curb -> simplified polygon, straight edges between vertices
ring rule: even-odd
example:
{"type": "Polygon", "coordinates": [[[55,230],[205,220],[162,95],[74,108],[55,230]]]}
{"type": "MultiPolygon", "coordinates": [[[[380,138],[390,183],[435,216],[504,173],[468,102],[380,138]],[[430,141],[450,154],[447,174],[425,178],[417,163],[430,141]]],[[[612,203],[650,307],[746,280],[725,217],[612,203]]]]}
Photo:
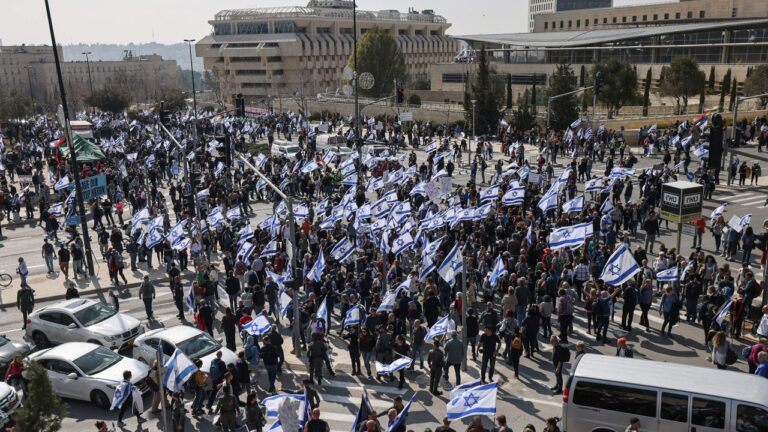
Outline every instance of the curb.
{"type": "MultiPolygon", "coordinates": [[[[103,293],[109,290],[109,288],[115,288],[111,286],[105,287],[93,288],[78,290],[78,292],[81,296],[85,295],[98,294],[103,293]]],[[[40,297],[36,297],[34,302],[41,302],[59,300],[65,299],[66,294],[57,294],[52,296],[40,297]]],[[[118,292],[134,288],[138,288],[143,282],[135,282],[133,283],[125,284],[118,287],[118,292]]],[[[168,282],[169,278],[165,277],[163,278],[151,280],[155,284],[168,282]]]]}

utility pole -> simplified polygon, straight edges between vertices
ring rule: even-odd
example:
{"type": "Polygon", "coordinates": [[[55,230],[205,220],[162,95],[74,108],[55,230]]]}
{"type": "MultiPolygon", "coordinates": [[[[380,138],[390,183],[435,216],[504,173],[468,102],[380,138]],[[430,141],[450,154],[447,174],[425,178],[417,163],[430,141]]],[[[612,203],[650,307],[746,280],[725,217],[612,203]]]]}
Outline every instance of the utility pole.
{"type": "Polygon", "coordinates": [[[70,153],[70,162],[72,166],[72,172],[75,184],[76,198],[80,215],[80,222],[83,233],[83,241],[85,249],[86,264],[88,268],[89,276],[94,276],[94,266],[92,252],[86,218],[85,206],[83,200],[82,187],[80,184],[80,174],[78,168],[77,155],[72,141],[68,107],[66,98],[65,89],[61,67],[49,4],[48,0],[45,0],[45,4],[55,63],[63,114],[64,130],[68,148],[70,153]]]}
{"type": "Polygon", "coordinates": [[[463,346],[463,352],[461,366],[462,371],[467,371],[467,354],[468,342],[466,321],[467,317],[467,309],[469,306],[467,303],[467,286],[466,282],[467,276],[467,259],[462,255],[462,265],[463,270],[461,274],[462,283],[461,302],[462,309],[461,314],[461,321],[462,327],[461,334],[463,346]]]}
{"type": "Polygon", "coordinates": [[[85,55],[86,59],[88,77],[89,81],[90,92],[93,93],[93,86],[91,72],[90,68],[89,55],[93,53],[89,51],[87,52],[82,52],[83,55],[85,55]]]}
{"type": "Polygon", "coordinates": [[[359,99],[358,70],[357,47],[357,38],[358,40],[357,32],[356,9],[356,0],[352,0],[353,14],[353,70],[354,84],[354,104],[355,138],[355,143],[357,147],[359,156],[363,156],[360,153],[361,149],[359,107],[359,99]]]}
{"type": "Polygon", "coordinates": [[[193,102],[194,120],[194,134],[195,144],[199,143],[198,142],[198,121],[198,117],[196,99],[196,93],[194,71],[192,54],[191,43],[195,42],[195,39],[184,39],[184,42],[188,43],[189,50],[190,64],[190,69],[192,85],[193,102]]]}

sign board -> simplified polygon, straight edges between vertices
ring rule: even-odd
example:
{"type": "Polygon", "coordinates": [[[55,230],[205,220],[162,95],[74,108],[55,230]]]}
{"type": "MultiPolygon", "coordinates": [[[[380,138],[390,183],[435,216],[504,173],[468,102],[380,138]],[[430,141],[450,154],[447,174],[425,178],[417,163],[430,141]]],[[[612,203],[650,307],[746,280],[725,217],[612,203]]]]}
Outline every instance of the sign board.
{"type": "Polygon", "coordinates": [[[430,200],[436,204],[440,205],[440,191],[437,185],[433,182],[427,182],[424,187],[425,192],[427,196],[430,200]]]}
{"type": "Polygon", "coordinates": [[[442,177],[440,178],[441,184],[441,195],[446,195],[452,192],[452,179],[449,177],[442,177]]]}
{"type": "Polygon", "coordinates": [[[661,198],[661,208],[660,215],[662,219],[672,222],[679,223],[686,223],[701,217],[703,198],[703,187],[701,184],[684,181],[679,181],[662,184],[661,198]]]}
{"type": "Polygon", "coordinates": [[[319,132],[324,133],[328,133],[328,125],[324,123],[323,123],[318,126],[318,128],[319,132]]]}
{"type": "Polygon", "coordinates": [[[728,222],[728,226],[736,231],[741,232],[743,228],[740,224],[741,220],[740,216],[733,215],[729,221],[728,222]]]}
{"type": "Polygon", "coordinates": [[[68,225],[76,225],[80,224],[80,216],[78,215],[74,215],[70,216],[66,216],[65,223],[68,225]]]}
{"type": "Polygon", "coordinates": [[[529,173],[528,179],[528,183],[532,185],[535,184],[539,184],[541,180],[541,175],[537,173],[529,173]]]}
{"type": "Polygon", "coordinates": [[[20,185],[23,187],[27,186],[32,184],[32,179],[33,175],[17,175],[17,179],[20,185]]]}
{"type": "Polygon", "coordinates": [[[89,201],[100,197],[107,194],[107,183],[105,175],[100,175],[91,177],[79,180],[82,192],[83,201],[89,201]]]}
{"type": "Polygon", "coordinates": [[[401,112],[398,117],[401,122],[409,121],[413,121],[413,113],[411,112],[401,112]]]}

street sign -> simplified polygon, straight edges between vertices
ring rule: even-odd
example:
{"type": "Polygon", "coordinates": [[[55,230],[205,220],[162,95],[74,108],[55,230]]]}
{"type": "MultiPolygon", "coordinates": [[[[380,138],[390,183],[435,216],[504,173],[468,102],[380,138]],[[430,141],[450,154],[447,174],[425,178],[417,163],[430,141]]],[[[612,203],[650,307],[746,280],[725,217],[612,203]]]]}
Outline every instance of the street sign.
{"type": "Polygon", "coordinates": [[[73,215],[71,216],[67,216],[65,220],[65,223],[70,226],[74,226],[80,224],[80,216],[78,215],[73,215]]]}
{"type": "Polygon", "coordinates": [[[105,175],[99,175],[79,180],[81,188],[84,203],[85,202],[107,194],[107,183],[105,175]]]}
{"type": "Polygon", "coordinates": [[[404,122],[409,121],[407,122],[413,121],[413,113],[411,112],[403,112],[398,115],[399,121],[404,122]]]}
{"type": "Polygon", "coordinates": [[[662,219],[677,223],[686,223],[701,217],[703,198],[703,187],[701,184],[684,181],[678,181],[669,183],[662,184],[662,191],[661,210],[660,215],[662,219]]]}

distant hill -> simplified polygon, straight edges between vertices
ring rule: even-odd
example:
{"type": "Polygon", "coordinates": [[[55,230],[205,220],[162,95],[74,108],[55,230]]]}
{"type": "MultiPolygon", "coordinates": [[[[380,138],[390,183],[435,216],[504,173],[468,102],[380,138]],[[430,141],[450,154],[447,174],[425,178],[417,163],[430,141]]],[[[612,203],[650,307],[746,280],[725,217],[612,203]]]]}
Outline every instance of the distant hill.
{"type": "MultiPolygon", "coordinates": [[[[183,43],[171,44],[150,43],[132,44],[127,45],[107,44],[79,44],[63,45],[64,57],[65,61],[82,61],[86,57],[81,53],[89,51],[93,54],[88,55],[92,61],[113,61],[122,59],[124,51],[132,51],[134,56],[150,54],[159,54],[165,59],[176,60],[178,66],[185,70],[189,70],[189,49],[187,44],[183,43]]],[[[202,71],[203,67],[203,62],[202,58],[194,57],[194,47],[192,47],[193,51],[193,62],[195,71],[202,71]]]]}

